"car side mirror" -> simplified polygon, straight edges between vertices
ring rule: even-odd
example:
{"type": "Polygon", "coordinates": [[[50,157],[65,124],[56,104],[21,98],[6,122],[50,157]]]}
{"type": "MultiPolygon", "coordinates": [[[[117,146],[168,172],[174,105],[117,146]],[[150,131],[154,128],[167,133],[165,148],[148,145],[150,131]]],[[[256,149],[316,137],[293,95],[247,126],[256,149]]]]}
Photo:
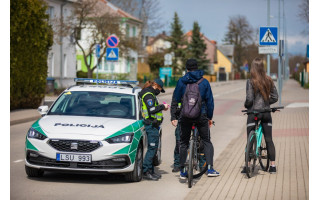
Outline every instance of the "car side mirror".
{"type": "Polygon", "coordinates": [[[41,105],[38,109],[38,111],[42,117],[43,116],[46,115],[48,111],[48,106],[46,105],[42,106],[41,105]]]}

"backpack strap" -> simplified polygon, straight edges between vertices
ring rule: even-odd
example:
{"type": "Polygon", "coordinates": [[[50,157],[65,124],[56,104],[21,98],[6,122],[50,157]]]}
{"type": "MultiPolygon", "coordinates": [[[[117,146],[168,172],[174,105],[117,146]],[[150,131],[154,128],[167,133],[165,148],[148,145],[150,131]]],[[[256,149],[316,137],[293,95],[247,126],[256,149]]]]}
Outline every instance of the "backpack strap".
{"type": "Polygon", "coordinates": [[[198,86],[204,79],[203,77],[197,82],[198,86]]]}

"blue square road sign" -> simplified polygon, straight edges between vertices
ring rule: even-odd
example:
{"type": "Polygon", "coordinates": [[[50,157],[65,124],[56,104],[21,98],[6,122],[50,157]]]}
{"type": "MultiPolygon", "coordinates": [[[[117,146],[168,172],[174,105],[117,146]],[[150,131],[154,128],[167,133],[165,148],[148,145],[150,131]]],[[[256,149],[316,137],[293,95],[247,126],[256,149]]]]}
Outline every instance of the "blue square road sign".
{"type": "Polygon", "coordinates": [[[109,61],[118,61],[119,57],[119,48],[107,48],[106,55],[106,60],[109,61]]]}
{"type": "Polygon", "coordinates": [[[259,45],[262,46],[273,46],[278,45],[278,27],[260,27],[259,41],[259,45]]]}

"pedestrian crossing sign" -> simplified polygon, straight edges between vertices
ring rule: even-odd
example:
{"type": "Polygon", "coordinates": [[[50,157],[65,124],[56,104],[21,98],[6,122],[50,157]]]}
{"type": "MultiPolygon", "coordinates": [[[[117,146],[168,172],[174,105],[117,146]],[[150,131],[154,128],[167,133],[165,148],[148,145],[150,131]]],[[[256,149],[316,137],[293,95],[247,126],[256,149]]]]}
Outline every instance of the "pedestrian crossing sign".
{"type": "Polygon", "coordinates": [[[276,27],[260,27],[259,41],[259,45],[262,46],[274,46],[278,45],[278,40],[277,36],[278,32],[278,28],[276,27]]]}
{"type": "Polygon", "coordinates": [[[119,48],[107,48],[106,55],[106,60],[109,61],[118,61],[119,57],[119,48]]]}

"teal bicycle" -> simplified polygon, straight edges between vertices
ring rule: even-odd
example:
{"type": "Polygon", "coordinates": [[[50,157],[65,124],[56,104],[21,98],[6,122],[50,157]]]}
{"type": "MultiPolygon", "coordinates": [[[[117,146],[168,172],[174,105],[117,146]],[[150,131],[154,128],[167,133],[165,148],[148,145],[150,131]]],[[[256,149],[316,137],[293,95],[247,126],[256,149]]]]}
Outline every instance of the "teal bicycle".
{"type": "Polygon", "coordinates": [[[263,171],[267,171],[269,167],[269,163],[270,161],[268,155],[268,151],[266,145],[266,143],[264,137],[262,125],[260,120],[258,120],[258,114],[262,113],[279,111],[279,109],[283,109],[285,107],[272,107],[274,108],[266,109],[249,111],[247,110],[241,110],[247,114],[254,114],[255,126],[255,130],[251,131],[249,134],[245,152],[245,164],[247,177],[250,178],[252,177],[257,167],[256,161],[259,160],[260,166],[263,171]]]}

